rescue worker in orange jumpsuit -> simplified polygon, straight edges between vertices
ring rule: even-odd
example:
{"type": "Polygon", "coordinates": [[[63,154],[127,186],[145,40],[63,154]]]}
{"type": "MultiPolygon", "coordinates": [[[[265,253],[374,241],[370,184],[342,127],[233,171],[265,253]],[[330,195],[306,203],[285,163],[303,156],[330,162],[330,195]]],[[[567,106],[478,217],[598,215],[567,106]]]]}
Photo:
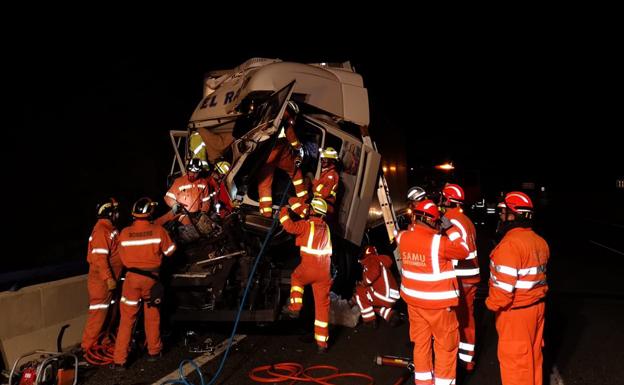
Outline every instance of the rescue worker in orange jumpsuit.
{"type": "Polygon", "coordinates": [[[454,225],[455,231],[446,231],[451,241],[460,238],[468,245],[470,255],[466,259],[453,262],[458,280],[460,292],[459,305],[456,311],[459,324],[460,339],[459,348],[459,363],[469,372],[474,371],[475,342],[474,300],[480,277],[479,265],[477,257],[476,240],[476,230],[474,224],[463,212],[462,208],[465,198],[464,190],[458,184],[448,184],[443,188],[440,200],[440,206],[443,212],[442,225],[444,230],[454,225]]]}
{"type": "Polygon", "coordinates": [[[496,328],[499,336],[498,353],[502,381],[503,385],[542,385],[542,353],[545,312],[545,298],[548,287],[546,279],[546,268],[549,257],[549,248],[545,240],[534,232],[531,227],[533,208],[532,200],[523,192],[509,192],[499,206],[501,210],[499,231],[505,235],[491,253],[489,292],[485,306],[496,314],[496,328]]]}
{"type": "Polygon", "coordinates": [[[319,197],[325,200],[328,205],[328,209],[327,213],[328,217],[332,216],[334,212],[338,187],[339,185],[339,175],[337,171],[338,154],[336,150],[331,147],[328,147],[320,152],[321,166],[321,170],[320,177],[313,182],[312,186],[312,190],[314,197],[319,197]]]}
{"type": "Polygon", "coordinates": [[[87,257],[89,268],[87,284],[89,296],[89,309],[88,316],[82,339],[81,346],[84,351],[88,350],[97,340],[103,326],[112,297],[112,292],[116,287],[116,283],[120,276],[122,265],[118,251],[118,232],[115,225],[119,217],[118,203],[113,197],[97,205],[96,211],[98,219],[89,238],[87,257]]]}
{"type": "Polygon", "coordinates": [[[376,328],[377,319],[375,314],[379,315],[393,326],[396,326],[400,320],[397,313],[392,310],[393,305],[400,296],[397,283],[390,270],[393,263],[391,258],[386,255],[379,255],[374,246],[366,246],[363,257],[360,261],[363,269],[362,279],[356,286],[354,297],[354,301],[359,306],[364,323],[368,326],[376,328]]]}
{"type": "Polygon", "coordinates": [[[230,197],[226,186],[225,185],[224,180],[228,173],[231,167],[230,163],[226,161],[220,161],[215,164],[213,173],[211,175],[208,179],[208,185],[211,192],[210,196],[214,202],[215,209],[218,214],[222,218],[228,215],[233,209],[230,197]]]}
{"type": "Polygon", "coordinates": [[[445,384],[455,384],[456,364],[459,341],[458,324],[454,308],[458,305],[459,292],[458,285],[452,262],[453,259],[465,259],[468,255],[468,247],[460,237],[452,241],[445,235],[438,233],[439,211],[435,203],[430,200],[423,200],[416,205],[415,210],[416,223],[412,230],[401,231],[397,238],[402,267],[401,296],[408,305],[410,328],[410,338],[414,345],[415,384],[422,385],[445,384]],[[436,367],[432,367],[432,336],[436,367]]]}
{"type": "Polygon", "coordinates": [[[329,335],[328,329],[330,298],[329,294],[332,283],[332,279],[330,270],[332,251],[330,229],[323,219],[327,211],[327,205],[325,201],[319,198],[313,198],[311,202],[311,210],[309,219],[295,222],[291,219],[287,208],[283,206],[280,212],[280,221],[285,231],[296,236],[295,244],[300,247],[301,262],[291,275],[291,284],[289,304],[283,310],[285,314],[293,318],[298,317],[303,304],[304,285],[312,285],[315,305],[315,320],[314,324],[315,338],[319,353],[323,353],[327,350],[329,335]]]}
{"type": "Polygon", "coordinates": [[[299,141],[295,133],[294,126],[297,114],[299,110],[297,105],[290,100],[282,120],[284,125],[281,130],[274,147],[271,151],[265,163],[259,172],[258,184],[259,198],[259,206],[261,214],[266,217],[272,217],[272,187],[274,171],[276,167],[282,169],[291,177],[295,190],[297,198],[305,200],[307,196],[307,191],[299,165],[301,161],[302,144],[299,141]]]}
{"type": "Polygon", "coordinates": [[[158,307],[150,305],[152,287],[157,283],[154,277],[158,276],[163,255],[170,256],[174,253],[176,246],[165,229],[161,226],[150,222],[156,203],[149,198],[141,198],[133,205],[132,214],[134,221],[131,225],[123,229],[119,237],[119,251],[123,265],[128,269],[123,286],[120,307],[121,318],[116,340],[113,361],[113,368],[121,370],[125,367],[132,331],[141,302],[143,302],[145,332],[148,350],[148,360],[153,361],[159,358],[162,347],[160,335],[160,315],[158,307]]]}
{"type": "MultiPolygon", "coordinates": [[[[161,225],[175,218],[175,216],[183,211],[182,206],[190,213],[200,212],[206,212],[210,207],[209,203],[210,199],[210,192],[207,180],[199,175],[203,168],[201,160],[197,158],[193,158],[188,161],[186,168],[187,173],[177,178],[165,195],[164,199],[166,204],[173,209],[156,220],[157,224],[161,225]]],[[[183,225],[190,225],[191,223],[186,213],[182,213],[178,219],[183,225]]]]}

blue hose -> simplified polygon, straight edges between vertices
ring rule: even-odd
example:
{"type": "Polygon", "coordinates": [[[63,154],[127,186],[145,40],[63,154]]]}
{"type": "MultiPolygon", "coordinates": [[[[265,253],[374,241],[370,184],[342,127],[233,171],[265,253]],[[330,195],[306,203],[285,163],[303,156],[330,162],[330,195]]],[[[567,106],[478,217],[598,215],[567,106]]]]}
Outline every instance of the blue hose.
{"type": "MultiPolygon", "coordinates": [[[[240,319],[241,314],[245,303],[252,280],[255,274],[256,269],[261,258],[275,229],[279,215],[279,211],[274,215],[271,228],[267,234],[250,272],[247,284],[238,310],[233,328],[229,340],[228,345],[221,360],[218,370],[208,384],[209,385],[213,385],[220,375],[232,345],[234,336],[236,332],[240,319]]],[[[194,385],[186,380],[183,371],[183,366],[185,362],[190,362],[199,373],[201,381],[201,385],[205,385],[200,369],[194,361],[190,360],[183,360],[180,365],[180,380],[170,380],[162,383],[161,385],[172,384],[194,385]]],[[[283,192],[279,207],[282,207],[286,200],[288,186],[284,192],[283,192]]]]}
{"type": "Polygon", "coordinates": [[[169,380],[162,383],[161,385],[173,384],[194,385],[188,381],[184,373],[184,365],[189,362],[194,368],[198,372],[201,383],[201,385],[205,385],[204,379],[201,371],[199,367],[192,359],[187,359],[189,360],[184,360],[180,363],[179,368],[180,378],[176,380],[169,380]]]}

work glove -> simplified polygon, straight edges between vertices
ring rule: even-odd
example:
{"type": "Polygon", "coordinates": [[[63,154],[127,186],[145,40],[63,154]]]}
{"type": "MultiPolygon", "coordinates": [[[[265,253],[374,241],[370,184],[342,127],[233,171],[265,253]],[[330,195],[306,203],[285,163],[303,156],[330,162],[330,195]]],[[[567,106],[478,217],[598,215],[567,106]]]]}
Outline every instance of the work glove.
{"type": "Polygon", "coordinates": [[[174,215],[179,213],[181,210],[181,205],[179,203],[175,203],[172,207],[172,211],[174,215]]]}
{"type": "Polygon", "coordinates": [[[110,278],[109,277],[106,281],[106,284],[109,291],[116,289],[116,281],[114,279],[110,278]]]}
{"type": "Polygon", "coordinates": [[[440,220],[440,226],[442,230],[446,230],[453,226],[453,225],[450,220],[447,217],[443,216],[440,220]]]}

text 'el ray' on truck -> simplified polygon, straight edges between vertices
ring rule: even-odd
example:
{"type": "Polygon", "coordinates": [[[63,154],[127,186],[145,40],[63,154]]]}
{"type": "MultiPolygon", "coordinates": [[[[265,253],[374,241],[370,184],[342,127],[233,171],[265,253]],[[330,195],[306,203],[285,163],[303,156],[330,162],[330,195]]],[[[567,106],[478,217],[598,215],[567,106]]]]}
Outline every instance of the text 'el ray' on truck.
{"type": "MultiPolygon", "coordinates": [[[[281,119],[290,99],[300,108],[295,123],[295,132],[303,146],[304,156],[300,168],[308,184],[320,174],[319,148],[333,147],[338,153],[341,165],[339,169],[340,182],[335,207],[335,219],[332,224],[333,262],[335,273],[333,291],[349,297],[357,272],[357,256],[368,229],[383,218],[390,240],[395,236],[395,218],[385,180],[380,172],[380,156],[366,129],[369,122],[368,95],[361,76],[354,71],[350,64],[301,64],[272,59],[253,58],[233,69],[212,72],[205,77],[204,96],[192,115],[187,131],[170,131],[175,154],[171,170],[172,177],[184,171],[185,160],[194,155],[190,145],[192,135],[198,133],[203,141],[209,162],[224,159],[231,163],[231,170],[224,182],[236,209],[223,219],[213,215],[197,219],[193,226],[171,228],[180,250],[174,258],[169,282],[175,320],[229,321],[234,319],[254,261],[274,219],[262,217],[259,210],[258,173],[274,145],[281,128],[281,119]]],[[[290,274],[299,261],[299,254],[292,238],[278,225],[259,264],[241,317],[242,321],[270,322],[278,319],[280,306],[287,299],[290,274]]],[[[286,201],[295,193],[290,176],[276,167],[272,189],[275,216],[280,202],[286,201]]]]}

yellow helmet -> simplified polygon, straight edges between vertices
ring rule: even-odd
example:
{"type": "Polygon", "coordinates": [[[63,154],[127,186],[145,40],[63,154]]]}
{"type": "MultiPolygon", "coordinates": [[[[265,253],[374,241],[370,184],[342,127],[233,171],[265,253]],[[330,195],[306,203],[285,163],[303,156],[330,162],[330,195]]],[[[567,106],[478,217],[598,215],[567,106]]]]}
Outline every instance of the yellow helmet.
{"type": "Polygon", "coordinates": [[[225,175],[230,171],[231,165],[229,162],[225,161],[220,161],[216,163],[215,168],[220,174],[225,175]]]}
{"type": "Polygon", "coordinates": [[[326,215],[328,207],[326,201],[320,197],[316,197],[312,199],[310,204],[314,212],[321,215],[326,215]]]}
{"type": "Polygon", "coordinates": [[[333,148],[332,147],[328,147],[323,150],[321,150],[321,154],[320,157],[323,158],[338,160],[338,155],[337,151],[333,148]]]}

